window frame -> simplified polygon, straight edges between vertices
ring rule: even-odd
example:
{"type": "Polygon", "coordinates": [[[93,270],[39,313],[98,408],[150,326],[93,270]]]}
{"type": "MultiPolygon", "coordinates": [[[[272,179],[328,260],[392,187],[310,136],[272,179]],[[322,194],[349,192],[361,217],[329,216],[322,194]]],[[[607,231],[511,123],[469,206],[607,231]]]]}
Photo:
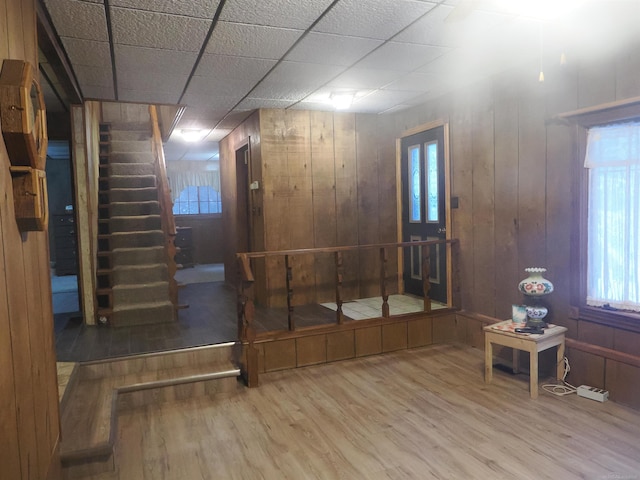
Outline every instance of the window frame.
{"type": "Polygon", "coordinates": [[[582,320],[640,333],[640,313],[624,311],[612,311],[586,304],[587,291],[587,284],[588,226],[589,174],[588,169],[584,167],[587,143],[588,128],[634,120],[640,120],[640,97],[583,109],[577,111],[559,115],[558,119],[563,120],[575,125],[574,134],[575,155],[574,162],[574,180],[572,186],[576,205],[572,231],[571,268],[577,275],[572,283],[570,301],[574,316],[582,320]]]}
{"type": "MultiPolygon", "coordinates": [[[[197,213],[173,213],[174,217],[191,217],[189,218],[198,217],[222,217],[222,197],[220,192],[217,192],[220,198],[220,212],[210,213],[204,213],[200,212],[200,204],[201,200],[200,193],[200,188],[210,188],[214,191],[217,191],[209,185],[189,185],[184,189],[195,187],[197,193],[198,199],[197,203],[199,212],[197,213]]],[[[172,212],[177,202],[177,200],[172,203],[172,212]]],[[[182,193],[181,191],[178,197],[179,198],[182,193]]],[[[182,203],[189,203],[187,202],[179,202],[182,203]]]]}

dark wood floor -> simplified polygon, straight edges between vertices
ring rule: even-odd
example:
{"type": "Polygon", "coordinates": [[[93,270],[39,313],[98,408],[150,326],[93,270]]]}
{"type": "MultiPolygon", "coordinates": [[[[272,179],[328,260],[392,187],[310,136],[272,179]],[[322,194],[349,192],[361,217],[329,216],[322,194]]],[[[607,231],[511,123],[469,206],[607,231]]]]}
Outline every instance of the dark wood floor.
{"type": "MultiPolygon", "coordinates": [[[[79,313],[55,314],[55,328],[57,359],[62,362],[73,362],[94,360],[136,354],[214,344],[237,340],[237,320],[236,293],[235,288],[222,282],[188,284],[181,288],[179,295],[179,303],[189,305],[189,308],[180,310],[178,321],[170,324],[113,328],[105,326],[85,326],[79,313]]],[[[318,305],[309,305],[295,309],[296,326],[301,327],[335,322],[335,312],[318,305]]],[[[274,309],[256,307],[255,326],[258,331],[287,329],[287,312],[286,308],[274,309]]]]}

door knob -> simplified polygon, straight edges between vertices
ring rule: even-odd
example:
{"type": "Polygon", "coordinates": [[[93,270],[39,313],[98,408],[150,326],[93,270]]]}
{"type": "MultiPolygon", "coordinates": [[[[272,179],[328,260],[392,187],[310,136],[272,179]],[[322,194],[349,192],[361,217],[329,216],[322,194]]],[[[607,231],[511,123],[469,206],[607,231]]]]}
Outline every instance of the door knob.
{"type": "Polygon", "coordinates": [[[441,227],[439,228],[438,228],[437,232],[438,234],[442,234],[446,233],[446,227],[441,227]]]}

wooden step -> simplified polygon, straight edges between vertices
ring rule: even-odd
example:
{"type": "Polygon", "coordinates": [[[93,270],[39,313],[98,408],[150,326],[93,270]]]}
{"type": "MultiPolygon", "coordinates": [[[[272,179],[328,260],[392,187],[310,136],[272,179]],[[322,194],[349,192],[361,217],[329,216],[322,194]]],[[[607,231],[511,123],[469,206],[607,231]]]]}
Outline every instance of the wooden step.
{"type": "Polygon", "coordinates": [[[61,459],[67,478],[98,474],[114,470],[113,454],[117,424],[117,411],[194,397],[237,392],[240,387],[237,381],[240,371],[237,367],[238,344],[234,343],[131,356],[103,361],[82,363],[78,367],[77,380],[61,414],[62,430],[61,459]]]}

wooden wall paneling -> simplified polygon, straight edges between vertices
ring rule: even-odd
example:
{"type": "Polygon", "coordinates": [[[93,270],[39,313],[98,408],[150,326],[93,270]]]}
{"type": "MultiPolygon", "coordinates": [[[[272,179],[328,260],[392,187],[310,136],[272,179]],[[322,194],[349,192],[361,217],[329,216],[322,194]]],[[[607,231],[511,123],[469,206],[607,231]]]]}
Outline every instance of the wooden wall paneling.
{"type": "Polygon", "coordinates": [[[296,339],[297,365],[298,367],[318,364],[327,362],[327,342],[326,335],[318,335],[313,336],[301,337],[296,339]]]}
{"type": "Polygon", "coordinates": [[[433,343],[439,344],[442,343],[454,343],[457,339],[456,314],[452,314],[450,315],[433,317],[433,343]]]}
{"type": "Polygon", "coordinates": [[[596,59],[588,58],[584,58],[579,62],[578,73],[578,108],[587,107],[609,102],[616,100],[616,96],[615,59],[609,58],[605,59],[601,58],[596,59]]]}
{"type": "MultiPolygon", "coordinates": [[[[46,295],[50,289],[41,290],[39,282],[40,272],[49,272],[48,258],[40,259],[40,242],[48,243],[46,234],[41,232],[30,232],[31,240],[24,245],[24,271],[32,281],[26,290],[29,337],[30,363],[24,365],[31,369],[30,375],[33,391],[37,390],[39,386],[46,386],[52,372],[49,367],[52,359],[50,355],[51,344],[45,346],[45,330],[51,330],[53,323],[51,297],[46,295]]],[[[36,430],[42,430],[36,434],[37,470],[37,478],[45,478],[48,467],[48,457],[53,452],[49,443],[50,435],[49,430],[52,426],[49,421],[50,414],[49,407],[49,393],[57,394],[57,385],[53,392],[49,392],[45,388],[42,395],[34,395],[31,415],[35,419],[36,430]]]]}
{"type": "MultiPolygon", "coordinates": [[[[8,26],[6,20],[0,20],[0,59],[9,58],[8,26]]],[[[8,18],[7,13],[7,2],[3,0],[0,4],[0,19],[4,19],[8,18]]]]}
{"type": "MultiPolygon", "coordinates": [[[[548,297],[550,310],[547,319],[551,322],[565,326],[569,324],[568,318],[570,303],[572,272],[570,260],[571,256],[572,219],[574,210],[573,195],[575,150],[572,139],[572,126],[549,123],[546,128],[546,156],[547,160],[546,189],[546,267],[548,271],[547,278],[551,278],[554,285],[554,293],[548,297]]],[[[547,84],[546,106],[548,118],[563,111],[571,111],[577,109],[577,77],[575,68],[566,64],[565,68],[556,67],[555,72],[547,84]]]]}
{"type": "Polygon", "coordinates": [[[568,359],[571,369],[566,379],[567,382],[577,387],[578,386],[584,384],[601,388],[605,388],[605,358],[575,349],[567,348],[565,355],[568,359]]]}
{"type": "Polygon", "coordinates": [[[494,81],[494,98],[495,166],[494,189],[495,215],[495,260],[499,265],[499,269],[494,269],[496,303],[494,315],[498,318],[511,318],[511,304],[522,304],[522,296],[517,289],[517,285],[521,278],[518,262],[517,236],[518,206],[518,106],[517,89],[511,81],[500,77],[494,81]]]}
{"type": "MultiPolygon", "coordinates": [[[[326,112],[310,112],[311,157],[312,167],[313,197],[314,248],[337,246],[337,217],[336,212],[335,165],[333,123],[333,114],[326,112]]],[[[326,254],[317,254],[315,258],[315,277],[317,302],[335,301],[335,268],[332,255],[326,254]]]]}
{"type": "Polygon", "coordinates": [[[583,342],[608,348],[614,348],[614,328],[603,325],[585,321],[580,321],[578,325],[578,334],[577,339],[583,342]]]}
{"type": "MultiPolygon", "coordinates": [[[[3,473],[8,478],[21,478],[20,441],[18,430],[17,403],[20,399],[16,396],[15,380],[16,367],[12,349],[12,338],[9,334],[12,325],[9,306],[9,290],[13,279],[7,275],[8,270],[7,263],[12,255],[11,248],[19,237],[15,236],[15,228],[13,228],[14,237],[10,239],[6,225],[10,222],[15,223],[13,208],[13,196],[9,171],[9,161],[4,144],[0,136],[0,184],[4,193],[3,200],[0,204],[0,329],[3,333],[0,337],[0,363],[2,370],[0,377],[0,436],[3,440],[3,446],[0,450],[0,463],[3,473]]],[[[0,23],[6,30],[6,22],[0,18],[0,23]]],[[[0,12],[6,6],[3,2],[0,6],[0,12]]]]}
{"type": "Polygon", "coordinates": [[[494,188],[495,182],[494,165],[494,115],[491,83],[487,81],[477,87],[471,120],[473,125],[472,140],[473,183],[472,187],[473,203],[473,276],[474,294],[476,298],[474,305],[475,312],[491,316],[495,314],[495,307],[497,292],[495,286],[496,271],[501,271],[496,266],[495,241],[495,209],[494,188]]]}
{"type": "Polygon", "coordinates": [[[450,134],[452,182],[452,196],[458,198],[459,205],[457,209],[452,210],[452,237],[460,240],[460,270],[461,308],[474,311],[474,293],[473,258],[474,254],[473,245],[473,201],[472,192],[473,178],[472,155],[472,135],[470,94],[461,92],[455,99],[452,105],[452,111],[450,127],[450,134]]]}
{"type": "MultiPolygon", "coordinates": [[[[314,240],[314,214],[310,123],[310,112],[299,110],[286,110],[285,117],[287,131],[286,142],[287,161],[291,194],[288,211],[281,211],[280,215],[287,216],[290,223],[290,242],[286,248],[312,248],[314,240]]],[[[315,260],[313,255],[303,255],[296,258],[296,269],[293,273],[294,277],[294,287],[295,305],[301,305],[316,302],[315,281],[315,260]]]]}
{"type": "Polygon", "coordinates": [[[544,267],[546,263],[546,201],[545,194],[546,166],[546,151],[545,104],[543,94],[543,85],[531,75],[525,75],[520,79],[522,87],[519,105],[519,111],[518,194],[518,239],[519,267],[522,277],[525,278],[524,267],[544,267]]]}
{"type": "Polygon", "coordinates": [[[296,339],[284,340],[276,341],[264,344],[264,356],[265,372],[292,368],[296,367],[296,339]]]}
{"type": "Polygon", "coordinates": [[[433,343],[432,324],[433,321],[431,317],[424,317],[424,318],[409,320],[407,323],[407,333],[408,339],[407,348],[415,348],[429,345],[433,343]]]}
{"type": "MultiPolygon", "coordinates": [[[[390,192],[395,180],[390,180],[384,188],[380,181],[378,167],[378,159],[376,135],[377,125],[375,116],[363,114],[356,114],[356,151],[358,190],[358,244],[371,244],[378,243],[380,227],[378,214],[380,207],[379,189],[383,188],[386,192],[390,192]]],[[[374,250],[360,251],[359,259],[360,267],[360,298],[374,297],[380,295],[379,278],[379,254],[374,250]]]]}
{"type": "Polygon", "coordinates": [[[35,2],[31,1],[19,2],[22,10],[22,29],[23,37],[22,41],[26,59],[37,69],[39,61],[38,55],[36,19],[35,2]]]}
{"type": "MultiPolygon", "coordinates": [[[[347,113],[335,113],[334,119],[335,178],[336,188],[336,229],[337,245],[343,246],[358,245],[358,193],[356,151],[356,119],[355,114],[347,113]]],[[[344,299],[354,299],[359,298],[359,257],[357,253],[346,252],[343,256],[344,268],[343,293],[344,299]]]]}
{"type": "Polygon", "coordinates": [[[382,325],[382,352],[389,352],[399,350],[406,349],[408,344],[408,330],[407,323],[403,321],[382,325]]]}
{"type": "Polygon", "coordinates": [[[224,247],[223,249],[224,238],[227,234],[227,230],[224,228],[222,216],[181,215],[175,217],[176,226],[181,227],[188,227],[192,228],[193,249],[193,259],[195,264],[204,264],[223,263],[224,259],[224,247]]]}
{"type": "Polygon", "coordinates": [[[23,29],[23,24],[21,2],[10,0],[5,2],[6,14],[4,25],[5,25],[7,33],[8,58],[15,59],[27,60],[33,63],[32,52],[28,56],[25,51],[25,37],[23,29]]]}
{"type": "Polygon", "coordinates": [[[614,333],[613,349],[622,352],[634,355],[638,355],[640,348],[640,334],[635,332],[625,331],[617,329],[613,331],[614,333]]]}
{"type": "Polygon", "coordinates": [[[640,57],[637,53],[637,47],[628,46],[616,55],[615,64],[616,86],[615,84],[616,100],[620,100],[633,97],[640,96],[640,77],[637,72],[640,72],[640,57]]]}
{"type": "MultiPolygon", "coordinates": [[[[40,389],[33,382],[31,366],[33,354],[31,346],[31,335],[36,333],[30,330],[30,315],[36,314],[28,309],[27,288],[32,289],[33,272],[26,271],[24,256],[29,252],[28,245],[37,240],[31,231],[23,238],[17,228],[13,211],[13,202],[2,202],[2,213],[4,246],[5,272],[7,280],[7,294],[9,327],[5,334],[10,336],[13,359],[13,373],[16,410],[12,413],[16,415],[17,421],[20,468],[23,473],[16,478],[28,478],[27,472],[38,472],[37,444],[38,440],[34,411],[36,394],[40,389]]],[[[39,274],[47,274],[48,270],[39,274]]],[[[4,191],[10,192],[11,188],[4,191]]]]}
{"type": "Polygon", "coordinates": [[[610,392],[610,399],[614,401],[637,409],[640,408],[640,368],[623,363],[611,360],[606,360],[606,382],[603,388],[610,392]]]}
{"type": "Polygon", "coordinates": [[[355,330],[355,356],[358,357],[382,353],[382,335],[380,326],[374,326],[372,327],[368,327],[355,330]]]}
{"type": "Polygon", "coordinates": [[[327,346],[327,362],[341,360],[355,357],[355,334],[354,330],[346,330],[338,332],[326,334],[327,346]]]}

